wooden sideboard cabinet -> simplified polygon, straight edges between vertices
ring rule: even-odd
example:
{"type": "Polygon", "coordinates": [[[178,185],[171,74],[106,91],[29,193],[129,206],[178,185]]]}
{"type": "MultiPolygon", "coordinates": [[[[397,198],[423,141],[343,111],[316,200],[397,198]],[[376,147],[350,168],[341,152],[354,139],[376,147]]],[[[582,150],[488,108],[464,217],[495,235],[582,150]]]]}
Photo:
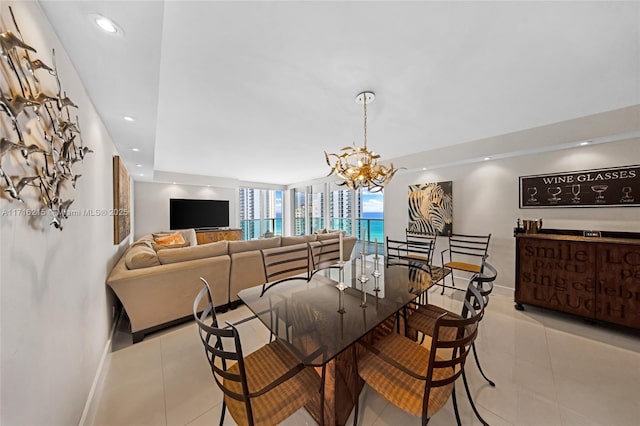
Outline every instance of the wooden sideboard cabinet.
{"type": "Polygon", "coordinates": [[[600,237],[582,237],[582,231],[562,230],[546,230],[532,235],[516,231],[516,279],[515,296],[516,308],[521,309],[523,304],[533,305],[578,315],[582,317],[640,329],[640,233],[602,232],[600,237]]]}
{"type": "Polygon", "coordinates": [[[226,240],[233,241],[242,240],[242,229],[218,229],[216,230],[208,230],[196,231],[196,238],[198,244],[203,244],[220,241],[226,240]]]}

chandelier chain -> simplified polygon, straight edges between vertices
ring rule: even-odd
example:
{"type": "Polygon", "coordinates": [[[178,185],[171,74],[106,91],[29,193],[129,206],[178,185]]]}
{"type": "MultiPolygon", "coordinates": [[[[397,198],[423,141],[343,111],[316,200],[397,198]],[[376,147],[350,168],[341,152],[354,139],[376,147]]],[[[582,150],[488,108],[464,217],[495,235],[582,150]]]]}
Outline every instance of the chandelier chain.
{"type": "Polygon", "coordinates": [[[364,145],[365,151],[367,148],[367,94],[364,94],[363,99],[364,99],[363,104],[364,102],[364,145]]]}

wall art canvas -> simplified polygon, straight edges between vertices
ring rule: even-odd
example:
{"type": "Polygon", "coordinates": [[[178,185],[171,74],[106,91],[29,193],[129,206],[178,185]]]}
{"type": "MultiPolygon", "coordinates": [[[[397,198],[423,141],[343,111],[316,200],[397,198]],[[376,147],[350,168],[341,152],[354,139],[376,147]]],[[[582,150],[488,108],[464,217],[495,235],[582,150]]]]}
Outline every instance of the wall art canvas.
{"type": "Polygon", "coordinates": [[[412,231],[436,234],[441,236],[445,235],[449,235],[452,229],[453,215],[452,181],[441,182],[411,185],[409,187],[409,219],[408,230],[412,231]]]}
{"type": "Polygon", "coordinates": [[[130,233],[130,177],[127,170],[119,156],[113,156],[113,180],[114,202],[113,217],[114,215],[114,244],[120,244],[130,233]]]}
{"type": "Polygon", "coordinates": [[[547,174],[541,175],[523,176],[519,178],[520,196],[520,208],[588,207],[605,207],[640,206],[640,165],[547,174]]]}

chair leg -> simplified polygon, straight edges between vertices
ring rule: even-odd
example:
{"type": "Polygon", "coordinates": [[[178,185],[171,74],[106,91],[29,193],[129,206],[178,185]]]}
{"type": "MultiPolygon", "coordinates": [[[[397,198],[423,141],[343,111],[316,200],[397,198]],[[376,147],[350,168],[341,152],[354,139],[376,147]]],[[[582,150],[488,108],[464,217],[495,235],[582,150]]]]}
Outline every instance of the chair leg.
{"type": "Polygon", "coordinates": [[[220,420],[219,426],[223,426],[226,410],[226,403],[223,398],[222,408],[220,420]]]}
{"type": "Polygon", "coordinates": [[[359,377],[357,361],[357,345],[352,346],[353,358],[353,363],[355,371],[354,390],[355,403],[354,412],[354,421],[353,426],[357,426],[358,415],[359,405],[359,396],[358,387],[359,377]]]}
{"type": "Polygon", "coordinates": [[[320,399],[321,397],[320,412],[320,424],[323,425],[325,424],[324,413],[325,388],[326,368],[326,362],[323,362],[321,380],[320,399]]]}
{"type": "MultiPolygon", "coordinates": [[[[444,276],[442,282],[442,287],[441,296],[442,294],[443,296],[446,285],[446,276],[444,276]]],[[[456,288],[455,287],[454,272],[452,268],[450,274],[452,283],[452,287],[456,288]]]]}
{"type": "Polygon", "coordinates": [[[455,383],[452,390],[452,400],[454,408],[454,410],[458,426],[461,426],[461,422],[457,404],[456,394],[455,387],[455,383]]]}
{"type": "Polygon", "coordinates": [[[472,347],[476,364],[483,378],[493,387],[495,387],[495,383],[491,380],[487,378],[481,367],[478,356],[475,344],[475,342],[473,342],[472,347]]]}
{"type": "Polygon", "coordinates": [[[471,406],[476,416],[481,423],[485,426],[489,426],[489,424],[482,418],[477,409],[473,401],[464,369],[463,370],[462,375],[463,381],[465,388],[466,393],[471,406]]]}

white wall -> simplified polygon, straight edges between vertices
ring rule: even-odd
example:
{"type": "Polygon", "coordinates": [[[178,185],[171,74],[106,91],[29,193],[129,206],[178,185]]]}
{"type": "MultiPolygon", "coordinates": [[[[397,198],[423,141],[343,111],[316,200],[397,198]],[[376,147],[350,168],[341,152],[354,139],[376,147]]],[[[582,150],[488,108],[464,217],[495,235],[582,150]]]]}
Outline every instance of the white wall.
{"type": "Polygon", "coordinates": [[[169,199],[174,198],[229,200],[229,210],[230,227],[239,228],[238,200],[239,194],[238,188],[225,188],[189,185],[160,183],[136,182],[134,186],[136,195],[134,211],[136,227],[135,234],[136,239],[146,234],[169,229],[169,199]]]}
{"type": "MultiPolygon", "coordinates": [[[[492,233],[489,261],[498,268],[499,274],[496,284],[513,290],[515,277],[515,240],[512,233],[518,218],[531,219],[542,218],[545,228],[640,232],[640,207],[580,208],[519,209],[519,176],[640,164],[640,138],[626,141],[587,146],[551,152],[418,172],[398,173],[384,191],[385,215],[385,232],[392,238],[403,237],[408,221],[408,185],[428,182],[453,181],[453,198],[454,208],[453,231],[457,233],[480,234],[492,233]]],[[[439,241],[436,251],[436,263],[440,263],[440,251],[446,248],[446,238],[439,241]]]]}
{"type": "MultiPolygon", "coordinates": [[[[1,396],[0,425],[69,425],[78,423],[109,336],[112,320],[112,296],[105,284],[106,276],[128,241],[119,246],[113,245],[113,217],[81,216],[64,221],[64,230],[60,231],[48,225],[34,227],[26,217],[4,216],[0,219],[1,368],[1,396]]],[[[58,68],[64,90],[79,107],[78,111],[85,144],[93,150],[78,167],[79,178],[71,209],[108,209],[113,207],[112,184],[112,156],[117,152],[64,50],[36,2],[12,2],[14,13],[27,42],[37,49],[39,57],[50,63],[51,49],[55,48],[58,68]]],[[[7,2],[0,1],[2,31],[12,28],[7,2]]],[[[31,207],[0,197],[0,209],[31,207]]]]}

